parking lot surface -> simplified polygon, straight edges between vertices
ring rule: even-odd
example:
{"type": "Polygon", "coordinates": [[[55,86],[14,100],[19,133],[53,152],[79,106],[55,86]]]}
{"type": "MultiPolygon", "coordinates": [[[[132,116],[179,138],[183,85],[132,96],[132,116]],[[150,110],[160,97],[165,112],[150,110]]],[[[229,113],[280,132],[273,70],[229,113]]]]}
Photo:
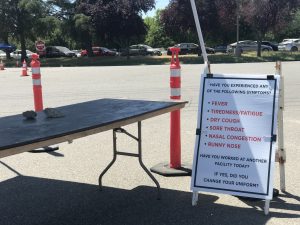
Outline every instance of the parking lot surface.
{"type": "MultiPolygon", "coordinates": [[[[64,143],[59,144],[59,151],[48,153],[24,153],[0,159],[0,225],[123,225],[169,225],[173,224],[184,225],[204,224],[211,225],[283,225],[300,225],[300,149],[297,141],[300,135],[300,78],[299,74],[300,62],[283,62],[282,67],[285,83],[284,140],[287,154],[286,173],[286,192],[271,200],[269,216],[265,216],[263,212],[264,201],[248,201],[234,196],[208,193],[200,193],[198,206],[191,206],[190,177],[167,178],[154,174],[162,187],[162,200],[156,200],[156,190],[154,184],[139,166],[137,159],[119,156],[116,162],[103,179],[104,190],[100,191],[98,187],[98,176],[112,158],[112,130],[76,140],[72,144],[64,143]]],[[[120,67],[69,67],[41,68],[44,107],[55,107],[103,98],[114,98],[160,100],[169,100],[170,91],[169,82],[169,66],[124,66],[120,67]]],[[[203,65],[182,65],[182,99],[189,102],[181,112],[181,126],[182,162],[191,164],[193,155],[197,117],[200,75],[203,70],[203,65]]],[[[11,68],[0,72],[0,117],[17,114],[34,109],[31,77],[21,77],[21,68],[11,68]]],[[[144,121],[142,125],[143,159],[148,168],[165,161],[169,162],[169,114],[144,121]]],[[[211,73],[258,74],[273,74],[275,70],[275,63],[253,63],[249,64],[223,64],[211,65],[211,73]]],[[[133,152],[137,149],[136,143],[120,135],[118,141],[120,147],[133,152]]],[[[279,188],[279,170],[276,162],[274,187],[279,188]]],[[[136,133],[136,124],[126,127],[131,132],[136,133]]]]}

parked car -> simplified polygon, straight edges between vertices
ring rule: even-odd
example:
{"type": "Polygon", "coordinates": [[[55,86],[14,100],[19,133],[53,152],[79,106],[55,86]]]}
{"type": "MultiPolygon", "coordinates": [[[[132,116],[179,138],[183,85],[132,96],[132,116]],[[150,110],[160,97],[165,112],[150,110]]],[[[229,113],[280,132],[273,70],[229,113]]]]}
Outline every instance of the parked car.
{"type": "MultiPolygon", "coordinates": [[[[117,56],[119,53],[117,51],[109,49],[105,47],[92,47],[92,49],[94,56],[117,56]]],[[[81,56],[88,56],[88,51],[86,50],[82,50],[81,52],[81,56]]]]}
{"type": "MultiPolygon", "coordinates": [[[[196,54],[201,55],[202,52],[200,46],[196,44],[192,43],[181,43],[173,46],[173,47],[177,47],[181,49],[180,50],[179,54],[181,55],[192,54],[196,54]]],[[[214,54],[215,52],[215,50],[214,49],[209,47],[205,47],[208,54],[214,54]]],[[[167,50],[167,55],[172,55],[172,53],[170,49],[171,48],[170,46],[167,50]]]]}
{"type": "MultiPolygon", "coordinates": [[[[245,41],[240,41],[239,40],[238,45],[242,52],[253,51],[257,51],[258,47],[258,43],[256,41],[248,40],[243,40],[245,41]]],[[[237,42],[236,42],[227,46],[227,53],[233,53],[235,48],[236,48],[237,42]]],[[[262,43],[261,48],[261,50],[264,51],[273,51],[272,47],[271,46],[263,45],[262,43]]]]}
{"type": "Polygon", "coordinates": [[[220,45],[216,46],[213,48],[215,51],[215,53],[226,53],[227,51],[227,45],[220,45]]]}
{"type": "Polygon", "coordinates": [[[0,51],[0,59],[6,59],[6,52],[5,52],[1,50],[0,51]]]}
{"type": "Polygon", "coordinates": [[[278,51],[278,43],[267,41],[262,41],[262,44],[265,45],[272,47],[273,51],[278,51]]]}
{"type": "Polygon", "coordinates": [[[62,46],[49,46],[47,47],[46,48],[46,53],[44,55],[40,55],[40,57],[46,57],[50,58],[61,57],[77,57],[76,54],[67,48],[62,46]]]}
{"type": "Polygon", "coordinates": [[[284,39],[280,44],[279,42],[278,49],[278,50],[283,51],[290,51],[294,52],[295,51],[299,51],[300,49],[300,39],[284,39]]]}
{"type": "Polygon", "coordinates": [[[81,50],[70,50],[76,54],[76,57],[81,57],[81,50]]]}
{"type": "Polygon", "coordinates": [[[137,55],[141,55],[145,56],[148,55],[155,56],[153,55],[161,56],[162,54],[161,50],[157,48],[153,48],[147,45],[142,44],[138,44],[136,45],[132,45],[127,49],[123,49],[121,52],[121,56],[131,55],[132,56],[137,55]]]}
{"type": "Polygon", "coordinates": [[[117,56],[119,54],[116,50],[112,50],[105,47],[100,47],[99,51],[102,56],[117,56]]]}
{"type": "Polygon", "coordinates": [[[5,51],[5,52],[8,51],[9,53],[15,51],[16,49],[17,48],[13,45],[2,43],[0,43],[0,50],[5,51]]]}
{"type": "MultiPolygon", "coordinates": [[[[17,50],[11,53],[10,54],[11,57],[15,59],[21,59],[21,50],[17,50]]],[[[32,54],[35,54],[29,50],[26,50],[26,55],[28,59],[31,59],[32,54]]]]}

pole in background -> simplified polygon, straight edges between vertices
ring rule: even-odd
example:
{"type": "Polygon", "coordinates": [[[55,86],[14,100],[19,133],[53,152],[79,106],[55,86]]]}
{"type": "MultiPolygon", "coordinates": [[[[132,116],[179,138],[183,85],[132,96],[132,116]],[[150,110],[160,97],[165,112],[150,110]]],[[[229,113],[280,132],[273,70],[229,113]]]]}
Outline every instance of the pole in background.
{"type": "Polygon", "coordinates": [[[205,46],[202,32],[199,20],[198,14],[196,9],[195,0],[190,0],[191,5],[193,13],[194,19],[196,26],[197,31],[199,40],[202,53],[203,58],[205,63],[208,63],[208,59],[206,50],[205,46]]]}
{"type": "MultiPolygon", "coordinates": [[[[169,177],[180,176],[191,176],[191,165],[185,165],[181,163],[181,148],[180,125],[180,110],[177,110],[170,113],[170,163],[164,162],[165,163],[160,163],[150,169],[153,173],[156,173],[160,175],[169,177]]],[[[170,86],[171,90],[170,99],[175,100],[181,100],[181,68],[178,56],[180,49],[174,47],[170,49],[172,53],[170,68],[170,86]]]]}
{"type": "Polygon", "coordinates": [[[282,69],[281,62],[276,62],[276,74],[281,76],[280,77],[279,97],[279,101],[278,122],[278,143],[277,158],[276,156],[278,163],[279,161],[280,179],[280,187],[281,191],[285,191],[286,190],[285,179],[285,171],[286,153],[284,145],[284,128],[283,123],[284,117],[283,119],[284,103],[284,77],[282,73],[282,69]]]}

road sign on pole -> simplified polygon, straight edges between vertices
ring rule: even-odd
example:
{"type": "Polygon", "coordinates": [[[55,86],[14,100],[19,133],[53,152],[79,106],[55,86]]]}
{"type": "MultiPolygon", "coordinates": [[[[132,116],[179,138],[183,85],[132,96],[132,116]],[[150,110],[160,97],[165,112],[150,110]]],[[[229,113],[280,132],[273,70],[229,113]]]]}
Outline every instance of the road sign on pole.
{"type": "Polygon", "coordinates": [[[45,46],[45,42],[41,40],[39,40],[35,42],[35,44],[36,50],[39,55],[46,53],[45,52],[46,47],[45,46]]]}

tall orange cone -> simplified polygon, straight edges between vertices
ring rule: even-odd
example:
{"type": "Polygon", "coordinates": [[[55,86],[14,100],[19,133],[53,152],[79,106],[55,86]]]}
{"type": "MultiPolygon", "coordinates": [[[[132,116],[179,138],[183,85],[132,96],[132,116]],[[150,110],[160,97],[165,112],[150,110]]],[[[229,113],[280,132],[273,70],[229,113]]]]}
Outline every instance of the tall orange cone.
{"type": "Polygon", "coordinates": [[[0,70],[4,70],[4,64],[2,60],[0,62],[0,70]]]}
{"type": "MultiPolygon", "coordinates": [[[[151,171],[160,175],[168,177],[185,176],[191,176],[191,165],[187,164],[181,164],[181,148],[180,125],[180,110],[170,112],[170,163],[164,162],[158,164],[150,168],[151,171]]],[[[170,85],[171,91],[170,100],[181,100],[181,68],[178,55],[179,55],[180,48],[171,47],[172,56],[170,68],[170,85]]]]}
{"type": "Polygon", "coordinates": [[[41,82],[40,65],[39,58],[38,54],[34,53],[33,55],[32,53],[31,69],[32,67],[32,75],[33,87],[34,101],[35,111],[38,112],[43,111],[43,106],[42,87],[41,82]]]}
{"type": "Polygon", "coordinates": [[[27,73],[27,64],[25,59],[24,59],[22,67],[22,72],[21,76],[29,76],[27,73]]]}

